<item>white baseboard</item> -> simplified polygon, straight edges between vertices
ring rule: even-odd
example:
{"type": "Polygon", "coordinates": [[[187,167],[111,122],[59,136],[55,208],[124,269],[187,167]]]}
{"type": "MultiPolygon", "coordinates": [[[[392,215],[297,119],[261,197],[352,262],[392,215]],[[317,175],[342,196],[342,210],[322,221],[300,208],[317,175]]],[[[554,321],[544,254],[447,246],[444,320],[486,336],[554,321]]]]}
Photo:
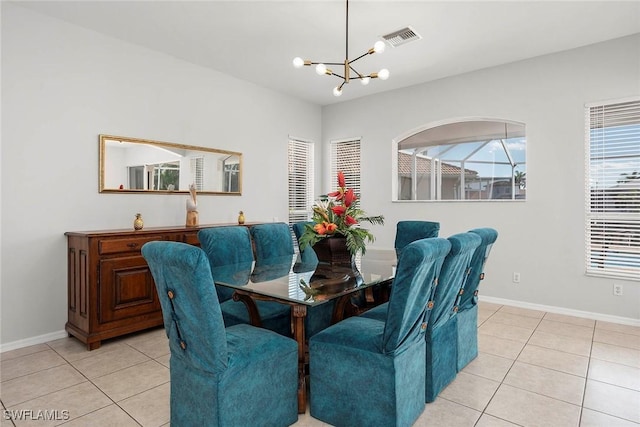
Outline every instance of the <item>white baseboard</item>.
{"type": "Polygon", "coordinates": [[[0,344],[0,353],[21,348],[44,343],[55,340],[68,337],[68,333],[64,330],[54,332],[38,336],[15,341],[3,344],[0,344]]]}
{"type": "Polygon", "coordinates": [[[583,318],[621,324],[640,327],[640,319],[636,319],[604,314],[571,309],[560,307],[537,304],[500,298],[479,295],[479,300],[483,302],[506,305],[554,313],[583,318]]]}

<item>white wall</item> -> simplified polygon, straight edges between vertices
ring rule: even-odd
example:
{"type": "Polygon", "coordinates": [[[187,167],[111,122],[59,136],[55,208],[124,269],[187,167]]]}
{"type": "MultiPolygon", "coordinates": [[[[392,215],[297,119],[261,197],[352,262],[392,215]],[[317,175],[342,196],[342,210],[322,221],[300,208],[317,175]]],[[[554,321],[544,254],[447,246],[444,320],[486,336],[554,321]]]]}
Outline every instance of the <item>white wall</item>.
{"type": "Polygon", "coordinates": [[[142,213],[146,227],[185,224],[185,195],[98,194],[98,134],[103,133],[225,149],[244,153],[243,196],[198,196],[201,224],[235,221],[239,210],[244,210],[248,221],[272,221],[274,217],[287,221],[287,192],[282,190],[287,178],[287,148],[288,134],[320,142],[321,111],[318,107],[189,63],[46,17],[2,1],[2,199],[1,344],[14,343],[62,331],[67,318],[66,263],[66,231],[131,228],[136,211],[142,213]]]}
{"type": "Polygon", "coordinates": [[[385,214],[386,226],[373,228],[378,247],[392,247],[396,221],[403,219],[427,219],[441,222],[441,236],[446,236],[476,227],[487,226],[496,228],[501,233],[488,261],[486,278],[481,287],[481,295],[640,320],[640,281],[616,281],[624,284],[624,297],[612,296],[613,280],[586,277],[584,273],[584,103],[640,95],[640,34],[631,37],[462,75],[330,106],[323,107],[323,142],[362,135],[362,207],[370,214],[385,214]],[[527,201],[514,203],[504,202],[391,202],[391,152],[393,139],[430,122],[468,116],[506,119],[525,123],[527,136],[527,201]],[[512,272],[521,272],[521,284],[512,284],[512,272]]]}

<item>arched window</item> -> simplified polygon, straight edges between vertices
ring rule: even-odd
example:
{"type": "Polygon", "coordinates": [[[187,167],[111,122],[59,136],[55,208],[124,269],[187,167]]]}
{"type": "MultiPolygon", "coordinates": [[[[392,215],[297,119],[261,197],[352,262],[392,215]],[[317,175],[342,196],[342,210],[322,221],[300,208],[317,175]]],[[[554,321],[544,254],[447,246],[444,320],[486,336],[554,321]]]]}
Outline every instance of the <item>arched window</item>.
{"type": "Polygon", "coordinates": [[[394,170],[397,181],[393,199],[398,201],[409,200],[419,201],[430,200],[521,200],[526,198],[526,148],[525,125],[517,122],[485,119],[467,119],[428,126],[395,142],[397,159],[394,170]]]}

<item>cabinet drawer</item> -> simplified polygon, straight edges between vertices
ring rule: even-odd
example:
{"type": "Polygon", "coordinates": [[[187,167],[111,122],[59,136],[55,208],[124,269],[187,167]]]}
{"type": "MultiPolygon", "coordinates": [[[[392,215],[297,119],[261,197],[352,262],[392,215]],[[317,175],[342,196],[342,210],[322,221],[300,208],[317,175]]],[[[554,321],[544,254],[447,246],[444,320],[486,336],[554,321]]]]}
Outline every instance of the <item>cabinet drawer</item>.
{"type": "Polygon", "coordinates": [[[101,240],[99,243],[99,250],[100,254],[107,254],[129,252],[139,252],[142,246],[146,243],[152,241],[164,240],[162,236],[143,236],[137,237],[121,239],[115,239],[101,240]]]}
{"type": "Polygon", "coordinates": [[[184,238],[184,242],[188,244],[193,245],[200,246],[200,243],[196,233],[191,233],[193,234],[185,234],[184,238]]]}

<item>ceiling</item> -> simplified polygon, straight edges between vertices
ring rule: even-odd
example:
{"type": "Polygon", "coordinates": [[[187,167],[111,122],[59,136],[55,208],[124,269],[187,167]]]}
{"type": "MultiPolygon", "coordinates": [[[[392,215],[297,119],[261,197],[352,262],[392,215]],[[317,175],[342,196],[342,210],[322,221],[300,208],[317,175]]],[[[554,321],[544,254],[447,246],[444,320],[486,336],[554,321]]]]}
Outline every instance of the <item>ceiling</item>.
{"type": "Polygon", "coordinates": [[[18,5],[133,43],[320,105],[326,105],[480,69],[591,44],[640,32],[640,1],[450,1],[350,0],[349,5],[349,59],[355,58],[368,50],[383,35],[409,26],[423,38],[395,48],[388,46],[382,54],[369,55],[354,64],[359,72],[366,74],[386,68],[391,72],[387,81],[376,79],[364,87],[354,80],[346,86],[341,97],[334,97],[331,90],[342,81],[334,76],[318,76],[312,67],[297,69],[292,66],[292,59],[297,56],[315,61],[343,62],[345,58],[345,2],[341,0],[249,1],[147,1],[16,1],[18,5]]]}

